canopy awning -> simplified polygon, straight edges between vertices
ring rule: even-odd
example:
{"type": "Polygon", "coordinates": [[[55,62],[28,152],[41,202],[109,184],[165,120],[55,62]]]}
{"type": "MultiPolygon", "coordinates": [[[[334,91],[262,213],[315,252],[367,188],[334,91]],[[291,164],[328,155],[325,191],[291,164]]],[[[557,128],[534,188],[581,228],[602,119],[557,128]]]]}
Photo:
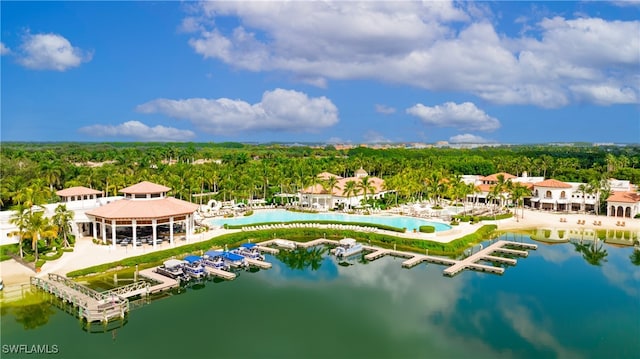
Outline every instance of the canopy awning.
{"type": "Polygon", "coordinates": [[[163,263],[166,268],[173,268],[181,265],[184,264],[184,261],[175,259],[171,259],[164,262],[163,263]]]}
{"type": "Polygon", "coordinates": [[[242,246],[241,247],[249,249],[251,249],[257,246],[255,243],[244,243],[240,245],[242,246]]]}
{"type": "Polygon", "coordinates": [[[231,261],[240,261],[244,259],[244,257],[240,255],[234,253],[228,252],[223,252],[223,257],[231,261]]]}
{"type": "Polygon", "coordinates": [[[185,257],[184,260],[189,263],[194,263],[200,261],[202,258],[199,256],[192,255],[185,257]]]}
{"type": "Polygon", "coordinates": [[[216,251],[213,250],[205,252],[205,255],[212,258],[219,257],[223,255],[223,252],[221,251],[216,251]]]}
{"type": "Polygon", "coordinates": [[[356,240],[352,238],[345,238],[339,241],[340,245],[352,245],[356,244],[356,240]]]}

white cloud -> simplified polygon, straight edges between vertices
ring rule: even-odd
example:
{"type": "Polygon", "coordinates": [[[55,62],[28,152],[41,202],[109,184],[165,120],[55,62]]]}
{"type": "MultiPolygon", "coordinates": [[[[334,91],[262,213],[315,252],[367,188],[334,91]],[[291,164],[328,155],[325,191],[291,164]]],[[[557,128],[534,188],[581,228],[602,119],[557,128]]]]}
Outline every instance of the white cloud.
{"type": "Polygon", "coordinates": [[[364,142],[369,143],[388,143],[392,142],[381,134],[373,130],[366,131],[363,135],[364,142]]]}
{"type": "Polygon", "coordinates": [[[471,143],[476,144],[487,143],[496,142],[491,140],[490,140],[483,138],[483,137],[471,134],[461,134],[450,137],[448,142],[453,143],[471,143]]]}
{"type": "Polygon", "coordinates": [[[431,125],[439,127],[452,127],[465,130],[492,131],[500,127],[500,122],[496,119],[488,115],[483,111],[479,109],[472,102],[466,102],[459,104],[448,102],[441,105],[430,107],[421,104],[417,104],[406,110],[407,113],[418,117],[427,125],[431,125]]]}
{"type": "Polygon", "coordinates": [[[80,128],[79,132],[92,136],[101,137],[127,137],[144,141],[183,141],[191,139],[195,137],[195,132],[188,130],[183,130],[159,125],[152,127],[138,121],[129,121],[118,125],[94,125],[80,128]]]}
{"type": "Polygon", "coordinates": [[[7,47],[6,47],[4,43],[0,42],[0,56],[10,54],[11,52],[11,50],[7,47]]]}
{"type": "Polygon", "coordinates": [[[314,132],[320,129],[335,125],[338,121],[338,111],[335,105],[325,97],[310,98],[304,93],[292,90],[277,89],[264,92],[260,103],[250,104],[241,100],[233,100],[225,98],[213,99],[195,98],[178,100],[164,99],[157,99],[138,106],[137,111],[144,113],[160,113],[175,118],[188,120],[201,130],[215,134],[233,134],[244,131],[269,131],[273,130],[295,132],[314,132]]]}
{"type": "Polygon", "coordinates": [[[27,34],[20,48],[21,52],[18,59],[19,63],[28,68],[38,70],[49,70],[64,71],[70,68],[79,66],[81,63],[90,61],[93,54],[72,46],[70,42],[62,35],[52,34],[27,34]]]}
{"type": "Polygon", "coordinates": [[[339,137],[333,136],[334,137],[330,137],[326,142],[326,143],[331,144],[341,144],[350,143],[353,141],[349,140],[345,140],[339,137]]]}
{"type": "Polygon", "coordinates": [[[396,110],[395,108],[380,104],[376,104],[375,107],[375,111],[382,114],[392,114],[396,112],[396,110]]]}
{"type": "Polygon", "coordinates": [[[640,87],[633,77],[638,73],[640,60],[640,21],[614,21],[584,17],[573,19],[550,17],[533,24],[525,23],[526,31],[514,36],[498,33],[490,21],[487,9],[480,9],[473,3],[444,1],[432,2],[361,2],[349,1],[295,2],[203,2],[184,20],[194,32],[189,42],[195,51],[205,57],[218,60],[237,68],[253,71],[283,71],[304,82],[326,87],[328,80],[369,79],[410,85],[434,91],[461,91],[498,104],[531,104],[543,107],[558,107],[581,101],[589,101],[601,105],[640,101],[640,87]],[[597,88],[619,84],[618,90],[625,96],[612,96],[610,92],[591,91],[591,98],[576,89],[597,88]],[[226,17],[236,17],[240,24],[232,29],[219,27],[215,20],[226,17]]]}

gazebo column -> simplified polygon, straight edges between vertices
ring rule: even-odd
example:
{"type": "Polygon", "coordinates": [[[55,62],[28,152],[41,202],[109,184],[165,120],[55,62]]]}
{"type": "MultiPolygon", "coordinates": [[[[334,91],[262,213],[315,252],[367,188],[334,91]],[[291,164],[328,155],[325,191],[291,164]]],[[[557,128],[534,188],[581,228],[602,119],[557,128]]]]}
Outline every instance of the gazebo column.
{"type": "Polygon", "coordinates": [[[173,231],[174,218],[175,217],[171,216],[169,221],[170,233],[170,243],[172,247],[174,244],[174,229],[173,231]]]}
{"type": "Polygon", "coordinates": [[[153,248],[156,249],[157,243],[156,245],[157,235],[157,220],[154,218],[152,221],[152,232],[153,248]]]}
{"type": "Polygon", "coordinates": [[[93,237],[97,239],[98,238],[97,235],[97,223],[95,219],[95,217],[93,221],[92,220],[93,237]]]}
{"type": "Polygon", "coordinates": [[[102,218],[101,225],[101,229],[100,227],[103,243],[104,244],[106,244],[106,222],[104,218],[102,218]]]}
{"type": "Polygon", "coordinates": [[[184,223],[185,225],[185,241],[188,242],[190,241],[190,231],[191,229],[190,218],[188,214],[185,217],[184,223]]]}
{"type": "Polygon", "coordinates": [[[116,222],[117,221],[113,220],[111,222],[111,227],[112,231],[111,235],[112,239],[112,245],[115,250],[116,244],[116,222]]]}
{"type": "Polygon", "coordinates": [[[137,233],[137,224],[136,219],[132,219],[132,233],[133,245],[133,249],[136,249],[137,233]]]}

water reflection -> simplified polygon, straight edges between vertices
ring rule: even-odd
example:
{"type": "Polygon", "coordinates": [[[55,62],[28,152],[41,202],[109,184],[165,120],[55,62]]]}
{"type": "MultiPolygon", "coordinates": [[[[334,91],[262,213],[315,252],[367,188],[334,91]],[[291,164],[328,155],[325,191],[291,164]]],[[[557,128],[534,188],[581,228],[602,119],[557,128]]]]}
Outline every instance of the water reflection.
{"type": "Polygon", "coordinates": [[[323,261],[324,255],[327,254],[329,249],[325,247],[314,247],[310,249],[299,248],[292,251],[280,251],[275,257],[291,269],[296,270],[302,270],[309,269],[316,271],[320,269],[323,261]]]}
{"type": "Polygon", "coordinates": [[[640,248],[634,248],[634,249],[633,253],[629,256],[630,259],[632,264],[636,266],[640,266],[640,248]]]}
{"type": "Polygon", "coordinates": [[[42,293],[25,292],[23,299],[18,302],[13,304],[10,310],[13,312],[16,322],[20,323],[25,330],[32,330],[45,325],[49,322],[50,317],[56,313],[51,304],[46,301],[42,301],[42,293]]]}

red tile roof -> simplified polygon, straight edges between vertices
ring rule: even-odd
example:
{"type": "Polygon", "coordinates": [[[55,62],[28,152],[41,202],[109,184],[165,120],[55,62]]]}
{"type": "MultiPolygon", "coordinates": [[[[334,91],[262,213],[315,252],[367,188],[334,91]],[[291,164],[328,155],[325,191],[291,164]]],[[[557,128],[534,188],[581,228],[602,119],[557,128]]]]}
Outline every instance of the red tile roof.
{"type": "Polygon", "coordinates": [[[327,172],[323,172],[317,175],[317,177],[322,179],[325,180],[326,180],[331,177],[337,177],[335,178],[340,179],[343,177],[327,172]]]}
{"type": "Polygon", "coordinates": [[[60,190],[56,192],[57,195],[61,197],[68,197],[101,194],[102,192],[100,191],[85,187],[81,186],[76,186],[78,187],[72,187],[60,190]]]}
{"type": "Polygon", "coordinates": [[[505,180],[516,178],[516,176],[510,174],[505,172],[499,172],[501,173],[496,173],[488,176],[479,178],[479,180],[486,181],[490,181],[497,182],[498,180],[498,175],[503,175],[505,180]]]}
{"type": "Polygon", "coordinates": [[[172,216],[176,216],[190,214],[197,210],[198,205],[171,197],[147,200],[120,199],[92,210],[86,212],[87,215],[107,219],[142,219],[167,218],[172,216]]]}
{"type": "MultiPolygon", "coordinates": [[[[346,197],[343,192],[344,187],[348,181],[353,181],[357,184],[361,182],[361,178],[353,177],[346,178],[340,178],[336,184],[337,187],[334,188],[332,195],[335,196],[346,197]]],[[[367,195],[380,193],[380,192],[384,191],[384,180],[377,177],[369,177],[369,182],[374,189],[373,193],[368,192],[367,195]]],[[[317,184],[306,188],[301,193],[312,194],[328,194],[328,191],[323,188],[321,184],[317,184]]],[[[359,188],[359,195],[362,195],[362,190],[359,188]]]]}
{"type": "Polygon", "coordinates": [[[633,203],[640,202],[640,194],[639,194],[635,192],[612,192],[612,194],[608,197],[607,201],[610,202],[614,202],[633,203]]]}
{"type": "Polygon", "coordinates": [[[144,181],[120,190],[119,192],[127,194],[146,194],[165,193],[171,190],[171,188],[167,187],[147,181],[144,181]]]}
{"type": "Polygon", "coordinates": [[[572,188],[572,186],[564,182],[554,179],[548,179],[543,181],[535,183],[534,186],[538,187],[555,188],[572,188]]]}

